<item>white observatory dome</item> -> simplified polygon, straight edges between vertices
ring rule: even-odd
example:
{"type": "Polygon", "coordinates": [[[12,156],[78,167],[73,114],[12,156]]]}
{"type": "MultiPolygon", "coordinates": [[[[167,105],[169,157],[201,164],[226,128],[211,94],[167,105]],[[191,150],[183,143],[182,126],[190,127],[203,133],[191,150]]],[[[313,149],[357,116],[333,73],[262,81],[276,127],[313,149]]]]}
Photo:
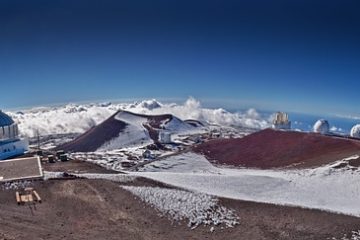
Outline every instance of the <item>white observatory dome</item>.
{"type": "Polygon", "coordinates": [[[314,124],[313,129],[314,132],[324,134],[329,133],[330,128],[329,123],[327,120],[321,119],[319,120],[314,124]]]}
{"type": "Polygon", "coordinates": [[[353,126],[352,130],[351,128],[350,136],[356,138],[360,138],[360,124],[356,124],[358,125],[353,126]]]}

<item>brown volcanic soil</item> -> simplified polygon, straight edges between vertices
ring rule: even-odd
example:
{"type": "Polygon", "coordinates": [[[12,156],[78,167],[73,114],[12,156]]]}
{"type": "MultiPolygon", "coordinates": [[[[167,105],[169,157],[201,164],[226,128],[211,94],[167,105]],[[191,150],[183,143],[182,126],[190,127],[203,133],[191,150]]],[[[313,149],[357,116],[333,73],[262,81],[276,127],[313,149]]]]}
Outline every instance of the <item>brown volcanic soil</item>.
{"type": "Polygon", "coordinates": [[[77,138],[70,142],[57,147],[55,150],[63,150],[67,152],[91,152],[95,151],[99,148],[105,143],[118,136],[120,132],[124,130],[127,124],[121,121],[116,120],[115,117],[116,113],[102,123],[92,128],[77,138]]]}
{"type": "Polygon", "coordinates": [[[195,147],[194,151],[205,155],[210,160],[216,163],[237,166],[260,168],[266,169],[267,168],[294,167],[301,168],[312,167],[322,165],[360,153],[360,141],[332,136],[326,136],[318,134],[289,131],[278,131],[270,129],[266,129],[239,139],[219,139],[208,142],[195,147]]]}
{"type": "MultiPolygon", "coordinates": [[[[0,191],[0,239],[84,239],[88,240],[103,239],[165,239],[181,240],[186,239],[237,239],[241,240],[258,239],[299,239],[303,240],[312,239],[330,239],[334,237],[340,238],[345,233],[360,229],[360,219],[353,217],[305,209],[224,199],[220,199],[220,203],[226,207],[235,209],[240,219],[240,225],[230,229],[224,229],[216,228],[215,232],[211,233],[209,227],[200,227],[194,230],[189,229],[183,221],[180,226],[164,217],[159,217],[157,212],[152,208],[147,206],[128,192],[120,188],[119,184],[103,180],[91,180],[79,179],[77,180],[36,182],[35,187],[43,199],[43,203],[31,208],[27,206],[17,206],[14,191],[0,191]]],[[[144,185],[154,185],[143,180],[144,185]]]]}
{"type": "Polygon", "coordinates": [[[63,150],[67,152],[91,152],[95,151],[107,142],[120,135],[126,127],[127,123],[115,119],[116,114],[125,113],[144,118],[148,118],[148,122],[143,126],[148,130],[150,138],[156,143],[158,143],[158,131],[161,127],[161,124],[165,121],[170,122],[173,118],[173,116],[168,114],[164,115],[147,115],[137,114],[125,111],[119,111],[113,115],[102,123],[92,128],[72,141],[68,143],[62,145],[55,148],[55,150],[63,150]]]}

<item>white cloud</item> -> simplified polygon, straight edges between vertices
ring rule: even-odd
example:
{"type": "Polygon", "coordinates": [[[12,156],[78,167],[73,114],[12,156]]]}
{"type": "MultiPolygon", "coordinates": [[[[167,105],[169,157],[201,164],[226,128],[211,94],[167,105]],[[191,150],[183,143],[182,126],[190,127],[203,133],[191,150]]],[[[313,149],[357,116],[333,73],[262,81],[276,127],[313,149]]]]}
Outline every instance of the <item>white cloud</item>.
{"type": "Polygon", "coordinates": [[[241,126],[253,128],[264,128],[269,126],[269,121],[261,117],[259,113],[254,109],[250,109],[243,113],[233,113],[229,112],[222,108],[214,109],[206,108],[202,107],[200,102],[194,98],[190,97],[184,104],[162,104],[161,108],[151,109],[153,110],[145,109],[139,109],[140,113],[153,114],[165,114],[169,113],[174,115],[178,117],[183,120],[189,119],[193,119],[211,123],[216,124],[227,126],[241,126]]]}
{"type": "Polygon", "coordinates": [[[265,128],[269,126],[269,119],[264,118],[254,109],[250,109],[244,112],[232,113],[221,108],[213,109],[202,107],[200,102],[194,98],[191,97],[182,104],[167,103],[167,104],[157,102],[156,100],[149,100],[131,104],[127,103],[109,104],[69,104],[61,107],[35,108],[20,112],[8,112],[19,124],[20,131],[24,135],[30,137],[36,136],[37,130],[42,135],[69,133],[82,133],[105,120],[117,111],[121,109],[137,113],[150,114],[172,114],[183,120],[189,119],[193,119],[224,126],[240,126],[254,128],[265,128]]]}
{"type": "Polygon", "coordinates": [[[341,128],[334,126],[333,125],[330,129],[331,132],[343,132],[345,131],[341,128]]]}

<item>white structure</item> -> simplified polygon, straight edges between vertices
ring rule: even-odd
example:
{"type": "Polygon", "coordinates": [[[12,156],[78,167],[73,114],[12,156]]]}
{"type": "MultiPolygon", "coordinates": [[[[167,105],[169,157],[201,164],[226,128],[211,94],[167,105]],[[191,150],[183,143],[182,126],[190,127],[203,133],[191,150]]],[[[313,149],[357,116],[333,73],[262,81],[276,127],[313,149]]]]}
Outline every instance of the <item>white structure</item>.
{"type": "Polygon", "coordinates": [[[291,121],[289,121],[288,114],[283,112],[278,112],[275,114],[275,118],[274,118],[272,127],[275,129],[282,129],[286,130],[291,129],[291,121]]]}
{"type": "Polygon", "coordinates": [[[356,138],[360,138],[360,124],[356,124],[358,125],[353,126],[352,130],[351,128],[350,136],[356,138]]]}
{"type": "Polygon", "coordinates": [[[28,143],[25,139],[20,139],[19,136],[18,126],[12,119],[12,118],[0,110],[0,160],[8,159],[8,158],[23,154],[25,152],[28,150],[28,143]]]}
{"type": "Polygon", "coordinates": [[[315,133],[326,134],[330,132],[330,126],[328,121],[323,119],[318,120],[315,124],[314,123],[313,130],[315,133]]]}
{"type": "Polygon", "coordinates": [[[167,144],[171,143],[172,142],[171,137],[171,133],[167,131],[161,131],[159,134],[159,139],[160,143],[167,144]]]}

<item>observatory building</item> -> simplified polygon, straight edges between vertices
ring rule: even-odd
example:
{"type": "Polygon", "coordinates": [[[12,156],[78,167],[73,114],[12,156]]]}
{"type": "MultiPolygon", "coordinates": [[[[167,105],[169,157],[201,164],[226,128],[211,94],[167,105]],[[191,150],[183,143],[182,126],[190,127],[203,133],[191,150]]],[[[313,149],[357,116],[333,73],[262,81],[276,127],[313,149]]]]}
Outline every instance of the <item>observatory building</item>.
{"type": "Polygon", "coordinates": [[[360,138],[360,124],[356,124],[358,125],[353,126],[352,130],[351,128],[350,136],[356,138],[360,138]]]}
{"type": "Polygon", "coordinates": [[[25,139],[20,139],[19,136],[18,125],[14,122],[12,118],[0,110],[0,160],[2,160],[10,158],[16,156],[21,155],[28,150],[28,143],[25,139]]]}
{"type": "Polygon", "coordinates": [[[275,118],[274,118],[272,127],[275,129],[282,129],[287,130],[291,129],[291,121],[289,121],[288,114],[283,112],[278,112],[275,114],[275,118]]]}
{"type": "Polygon", "coordinates": [[[315,124],[314,123],[313,130],[315,133],[326,134],[330,132],[330,126],[328,121],[324,119],[322,119],[318,120],[315,124]]]}

